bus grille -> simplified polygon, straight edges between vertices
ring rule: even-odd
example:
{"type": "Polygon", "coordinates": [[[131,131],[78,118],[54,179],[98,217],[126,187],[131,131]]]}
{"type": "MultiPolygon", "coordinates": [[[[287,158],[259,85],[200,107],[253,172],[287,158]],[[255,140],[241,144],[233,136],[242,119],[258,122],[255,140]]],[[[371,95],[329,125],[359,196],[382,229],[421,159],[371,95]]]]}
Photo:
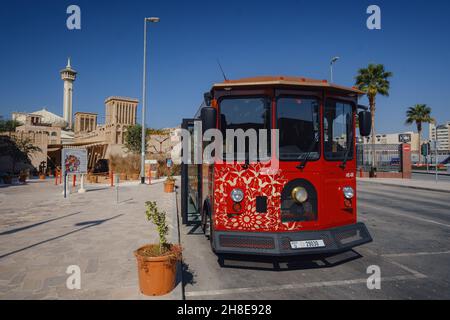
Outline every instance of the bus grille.
{"type": "Polygon", "coordinates": [[[265,249],[275,249],[275,244],[274,239],[269,237],[253,237],[224,235],[220,235],[219,238],[220,246],[224,247],[241,248],[265,249]]]}

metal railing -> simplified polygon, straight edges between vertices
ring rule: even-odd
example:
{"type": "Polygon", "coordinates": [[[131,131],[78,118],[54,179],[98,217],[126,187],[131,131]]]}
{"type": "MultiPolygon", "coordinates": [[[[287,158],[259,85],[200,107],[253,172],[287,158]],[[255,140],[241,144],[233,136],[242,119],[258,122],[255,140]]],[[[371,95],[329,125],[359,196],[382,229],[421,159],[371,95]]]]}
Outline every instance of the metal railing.
{"type": "Polygon", "coordinates": [[[362,169],[364,171],[370,171],[371,167],[376,167],[377,171],[382,172],[401,172],[401,163],[400,144],[357,144],[356,148],[357,152],[357,166],[358,170],[362,169]],[[375,156],[375,163],[373,163],[373,151],[375,156]]]}

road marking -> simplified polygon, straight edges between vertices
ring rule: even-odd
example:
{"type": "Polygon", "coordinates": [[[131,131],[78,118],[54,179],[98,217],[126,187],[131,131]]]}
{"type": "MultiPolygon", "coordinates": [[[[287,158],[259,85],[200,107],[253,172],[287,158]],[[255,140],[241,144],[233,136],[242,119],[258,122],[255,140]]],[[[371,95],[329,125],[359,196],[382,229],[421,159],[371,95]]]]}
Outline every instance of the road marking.
{"type": "MultiPolygon", "coordinates": [[[[361,279],[330,281],[325,281],[306,283],[290,284],[265,287],[257,287],[239,288],[215,290],[197,291],[185,291],[185,297],[211,296],[244,293],[251,293],[286,290],[325,287],[340,286],[344,285],[367,284],[367,278],[361,278],[361,279]]],[[[411,275],[403,275],[384,277],[380,278],[382,282],[390,282],[397,281],[414,280],[426,278],[426,276],[411,269],[411,275]]]]}
{"type": "Polygon", "coordinates": [[[433,255],[450,254],[450,249],[449,251],[433,252],[425,252],[407,253],[401,253],[385,254],[381,254],[382,257],[403,257],[418,256],[433,255]]]}
{"type": "Polygon", "coordinates": [[[400,213],[396,212],[395,213],[393,212],[398,210],[391,208],[381,209],[380,207],[366,204],[364,203],[359,202],[359,206],[377,210],[378,211],[380,211],[392,214],[392,215],[404,217],[420,221],[438,225],[450,228],[450,225],[432,220],[418,217],[400,213]]]}

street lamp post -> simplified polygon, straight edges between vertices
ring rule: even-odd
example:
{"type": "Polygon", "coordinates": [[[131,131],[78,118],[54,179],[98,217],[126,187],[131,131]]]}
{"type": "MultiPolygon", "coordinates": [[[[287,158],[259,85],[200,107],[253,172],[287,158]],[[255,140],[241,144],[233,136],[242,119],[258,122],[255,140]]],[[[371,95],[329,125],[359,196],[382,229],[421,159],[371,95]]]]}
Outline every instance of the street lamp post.
{"type": "Polygon", "coordinates": [[[330,62],[330,83],[333,83],[333,64],[341,57],[335,56],[337,57],[333,57],[330,62]]]}
{"type": "Polygon", "coordinates": [[[146,102],[146,54],[147,44],[146,46],[147,38],[147,22],[157,23],[160,19],[157,17],[151,17],[149,18],[144,18],[144,47],[143,70],[143,80],[142,103],[142,114],[141,125],[142,129],[141,138],[141,170],[140,174],[141,180],[141,184],[145,184],[145,155],[146,149],[145,124],[146,102]]]}

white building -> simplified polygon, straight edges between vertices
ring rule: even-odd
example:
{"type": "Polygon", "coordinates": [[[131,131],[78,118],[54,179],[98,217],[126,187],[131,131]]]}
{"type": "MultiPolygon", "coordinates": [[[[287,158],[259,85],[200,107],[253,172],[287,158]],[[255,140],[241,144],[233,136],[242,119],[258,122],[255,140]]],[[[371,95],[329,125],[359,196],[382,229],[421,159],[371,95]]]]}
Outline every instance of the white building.
{"type": "MultiPolygon", "coordinates": [[[[418,151],[418,141],[419,137],[418,133],[410,131],[402,133],[380,134],[376,134],[375,139],[375,144],[399,144],[405,142],[411,144],[411,151],[416,152],[418,151]]],[[[360,136],[358,139],[358,143],[371,144],[371,136],[361,138],[360,136]]]]}
{"type": "Polygon", "coordinates": [[[450,121],[447,121],[445,124],[436,126],[437,125],[433,123],[429,125],[429,136],[430,140],[437,140],[438,142],[438,151],[443,152],[450,152],[450,143],[449,145],[450,137],[450,121]]]}

